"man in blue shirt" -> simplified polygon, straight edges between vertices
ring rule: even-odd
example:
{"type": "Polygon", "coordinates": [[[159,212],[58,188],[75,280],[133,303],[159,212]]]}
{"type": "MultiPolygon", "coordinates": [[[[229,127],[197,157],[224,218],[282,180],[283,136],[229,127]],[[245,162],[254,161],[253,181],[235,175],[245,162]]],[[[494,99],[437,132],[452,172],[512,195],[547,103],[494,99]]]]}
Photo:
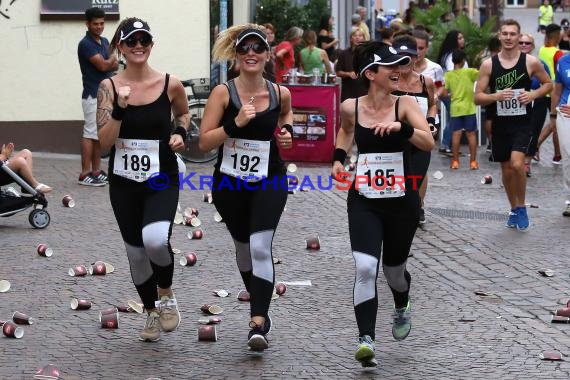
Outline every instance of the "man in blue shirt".
{"type": "Polygon", "coordinates": [[[550,120],[552,130],[557,128],[562,156],[562,168],[563,180],[566,196],[565,206],[562,215],[566,217],[570,217],[570,103],[570,55],[566,54],[558,62],[556,69],[555,85],[552,94],[550,120]]]}
{"type": "Polygon", "coordinates": [[[118,69],[118,58],[114,55],[109,57],[109,41],[103,36],[105,12],[100,8],[94,8],[85,10],[87,33],[79,43],[78,48],[78,56],[83,82],[82,104],[85,122],[81,144],[81,161],[82,169],[78,181],[80,185],[95,186],[104,186],[107,182],[107,174],[101,170],[101,151],[97,133],[96,117],[97,107],[97,93],[100,81],[109,77],[118,69]]]}

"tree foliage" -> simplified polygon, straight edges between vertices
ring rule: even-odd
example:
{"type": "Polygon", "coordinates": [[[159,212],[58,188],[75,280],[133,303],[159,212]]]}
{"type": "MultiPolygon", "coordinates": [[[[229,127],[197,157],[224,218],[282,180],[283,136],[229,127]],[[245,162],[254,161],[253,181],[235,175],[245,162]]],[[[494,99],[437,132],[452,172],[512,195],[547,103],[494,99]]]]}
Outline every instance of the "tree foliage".
{"type": "Polygon", "coordinates": [[[260,24],[269,23],[273,24],[277,28],[276,39],[278,41],[282,40],[286,32],[290,27],[295,26],[299,27],[305,30],[313,30],[318,33],[319,22],[322,15],[326,14],[330,14],[328,0],[310,0],[306,6],[297,6],[292,4],[290,0],[261,0],[256,11],[256,23],[260,24]]]}
{"type": "Polygon", "coordinates": [[[450,21],[446,21],[446,16],[450,14],[451,10],[451,5],[445,0],[437,0],[434,6],[426,10],[416,10],[414,17],[417,24],[421,24],[429,28],[433,37],[430,45],[430,50],[428,54],[428,58],[435,60],[446,34],[453,29],[459,30],[463,35],[465,39],[465,50],[470,67],[479,68],[481,61],[481,57],[488,45],[489,41],[495,34],[493,30],[496,24],[495,16],[490,18],[480,27],[472,21],[466,15],[461,15],[450,21]]]}

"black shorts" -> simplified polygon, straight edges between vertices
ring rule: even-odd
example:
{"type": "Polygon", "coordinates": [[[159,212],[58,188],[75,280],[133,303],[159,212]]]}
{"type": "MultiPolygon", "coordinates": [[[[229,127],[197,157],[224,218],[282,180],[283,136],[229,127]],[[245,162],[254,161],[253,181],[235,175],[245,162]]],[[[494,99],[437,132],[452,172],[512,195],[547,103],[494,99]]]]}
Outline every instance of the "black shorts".
{"type": "Polygon", "coordinates": [[[491,145],[492,151],[490,160],[496,162],[505,162],[510,160],[511,156],[511,152],[515,151],[527,154],[532,140],[532,130],[529,125],[526,125],[514,127],[498,127],[493,124],[491,145]]]}

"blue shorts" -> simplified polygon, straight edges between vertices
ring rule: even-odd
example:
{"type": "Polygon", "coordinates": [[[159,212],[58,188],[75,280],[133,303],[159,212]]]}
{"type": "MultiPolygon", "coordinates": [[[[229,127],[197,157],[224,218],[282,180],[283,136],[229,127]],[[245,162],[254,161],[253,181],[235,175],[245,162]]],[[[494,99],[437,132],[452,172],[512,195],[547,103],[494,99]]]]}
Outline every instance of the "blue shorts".
{"type": "Polygon", "coordinates": [[[450,127],[453,132],[459,131],[474,132],[477,130],[477,125],[476,114],[460,116],[450,118],[450,127]]]}

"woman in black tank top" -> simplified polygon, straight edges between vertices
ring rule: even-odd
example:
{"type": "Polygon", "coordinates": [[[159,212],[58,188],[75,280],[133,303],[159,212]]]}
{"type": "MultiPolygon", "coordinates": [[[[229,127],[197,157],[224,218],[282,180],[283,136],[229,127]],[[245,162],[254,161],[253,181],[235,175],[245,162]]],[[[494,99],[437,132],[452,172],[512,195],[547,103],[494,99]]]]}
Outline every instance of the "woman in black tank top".
{"type": "Polygon", "coordinates": [[[97,119],[99,140],[104,149],[111,149],[109,168],[110,201],[125,244],[131,271],[131,277],[147,312],[147,321],[138,338],[144,341],[157,341],[161,331],[168,332],[177,329],[180,319],[176,299],[171,288],[174,264],[169,239],[178,202],[179,188],[178,165],[174,152],[184,149],[184,141],[189,120],[189,112],[186,94],[181,82],[172,76],[157,71],[149,66],[148,59],[153,47],[153,36],[147,23],[137,18],[127,18],[120,23],[111,42],[111,50],[123,56],[127,63],[126,69],[115,76],[101,82],[97,95],[98,103],[97,119]],[[171,113],[175,117],[176,128],[171,132],[171,113]]]}
{"type": "MultiPolygon", "coordinates": [[[[413,36],[403,35],[395,38],[393,45],[398,54],[408,56],[412,59],[412,64],[401,68],[398,83],[398,90],[392,92],[392,94],[400,96],[407,95],[414,97],[420,106],[420,108],[425,115],[434,139],[437,132],[435,125],[435,119],[437,112],[437,107],[435,99],[436,88],[432,79],[417,73],[413,69],[418,56],[416,39],[413,36]]],[[[420,180],[419,194],[421,202],[419,225],[425,224],[424,200],[426,195],[428,179],[427,174],[431,158],[431,151],[423,151],[412,146],[411,153],[411,165],[413,173],[421,176],[420,180]]]]}
{"type": "Polygon", "coordinates": [[[237,265],[250,298],[250,331],[248,335],[248,347],[254,351],[262,351],[269,347],[267,337],[272,323],[268,313],[274,286],[274,271],[272,255],[272,243],[274,234],[287,199],[288,192],[284,167],[279,155],[279,150],[292,148],[292,120],[291,96],[288,89],[263,79],[264,64],[269,58],[269,45],[262,27],[254,24],[233,26],[220,34],[213,47],[213,60],[235,60],[239,63],[240,73],[238,77],[214,88],[208,100],[201,125],[200,148],[204,151],[219,147],[218,160],[215,165],[212,197],[216,208],[223,218],[235,244],[237,265]]]}
{"type": "Polygon", "coordinates": [[[407,96],[397,97],[391,94],[397,87],[401,65],[410,64],[410,58],[396,53],[392,46],[379,42],[368,42],[358,46],[355,51],[354,65],[368,89],[368,94],[362,97],[344,101],[341,106],[341,128],[338,134],[331,175],[344,183],[350,182],[338,176],[350,174],[342,172],[345,159],[354,137],[359,153],[355,178],[349,191],[347,202],[351,246],[356,268],[354,291],[354,307],[359,333],[359,342],[355,357],[364,367],[376,366],[374,341],[378,300],[376,286],[380,257],[385,277],[393,295],[394,307],[392,334],[396,340],[405,339],[411,330],[411,311],[409,292],[411,277],[406,268],[407,259],[418,222],[420,203],[417,188],[417,178],[410,170],[410,148],[411,144],[422,150],[431,150],[434,144],[425,116],[414,98],[407,96]]]}

